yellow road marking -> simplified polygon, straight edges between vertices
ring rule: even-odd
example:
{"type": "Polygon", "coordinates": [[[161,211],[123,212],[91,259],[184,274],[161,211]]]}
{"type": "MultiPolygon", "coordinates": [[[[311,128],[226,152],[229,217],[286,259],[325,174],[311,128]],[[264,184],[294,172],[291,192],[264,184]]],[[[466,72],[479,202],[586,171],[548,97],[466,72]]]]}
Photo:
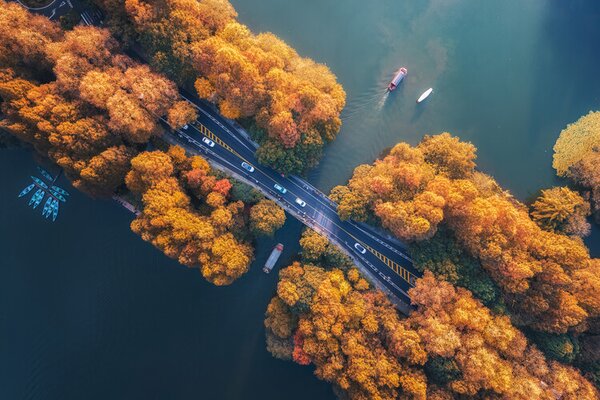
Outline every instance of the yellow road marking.
{"type": "Polygon", "coordinates": [[[413,286],[418,276],[416,276],[395,262],[371,247],[363,244],[367,249],[382,261],[399,276],[411,285],[413,286]]]}
{"type": "Polygon", "coordinates": [[[245,159],[242,157],[234,150],[228,145],[224,142],[216,135],[206,127],[206,126],[199,122],[196,122],[195,125],[201,133],[224,148],[238,157],[242,159],[245,159]]]}
{"type": "MultiPolygon", "coordinates": [[[[334,225],[358,242],[359,242],[373,254],[387,265],[391,269],[404,280],[413,286],[417,277],[401,266],[392,260],[388,258],[376,250],[365,244],[343,228],[335,223],[336,222],[330,220],[334,225]]],[[[201,133],[241,159],[252,165],[244,158],[223,141],[209,129],[201,123],[195,120],[195,125],[201,133]]],[[[262,174],[275,183],[278,183],[268,175],[262,174]]],[[[297,197],[291,190],[289,190],[291,194],[293,194],[297,197]]],[[[314,207],[310,206],[313,209],[318,212],[314,207]]]]}

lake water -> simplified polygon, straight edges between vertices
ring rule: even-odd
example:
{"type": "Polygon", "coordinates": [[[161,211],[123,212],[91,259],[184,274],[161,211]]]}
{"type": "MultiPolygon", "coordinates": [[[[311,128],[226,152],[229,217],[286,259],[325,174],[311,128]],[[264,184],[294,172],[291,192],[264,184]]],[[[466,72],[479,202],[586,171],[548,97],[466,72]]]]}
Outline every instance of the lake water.
{"type": "MultiPolygon", "coordinates": [[[[74,190],[56,223],[48,222],[16,196],[36,171],[33,156],[24,150],[0,150],[0,255],[0,399],[334,399],[329,385],[314,378],[311,369],[271,358],[264,347],[263,314],[276,286],[276,274],[266,275],[259,270],[277,240],[287,246],[281,264],[287,264],[296,250],[301,225],[291,219],[272,241],[261,241],[251,271],[230,287],[218,288],[206,283],[196,270],[189,270],[168,259],[128,230],[132,216],[110,201],[92,200],[74,190]]],[[[380,0],[369,2],[354,0],[233,0],[241,20],[256,32],[270,29],[305,55],[328,64],[348,93],[343,129],[309,179],[323,190],[345,182],[357,164],[372,161],[381,151],[399,141],[418,142],[423,134],[449,131],[475,144],[479,150],[479,166],[524,201],[542,188],[558,183],[551,168],[552,146],[561,129],[591,109],[600,109],[600,56],[597,51],[600,38],[600,4],[590,1],[551,2],[546,0],[516,1],[437,0],[421,1],[380,0]],[[410,73],[396,92],[384,97],[385,87],[396,69],[405,64],[410,73]],[[430,86],[435,94],[418,107],[414,99],[430,86]]],[[[597,257],[600,253],[598,229],[588,241],[597,257]]]]}

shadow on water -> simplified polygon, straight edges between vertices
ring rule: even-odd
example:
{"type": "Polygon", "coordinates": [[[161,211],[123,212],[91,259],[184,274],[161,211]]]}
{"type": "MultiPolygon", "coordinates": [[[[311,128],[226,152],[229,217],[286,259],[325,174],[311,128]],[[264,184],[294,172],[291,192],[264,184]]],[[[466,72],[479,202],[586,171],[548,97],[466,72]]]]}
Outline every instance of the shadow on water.
{"type": "Polygon", "coordinates": [[[420,119],[421,116],[424,112],[427,106],[427,102],[423,102],[425,103],[415,103],[415,107],[412,115],[410,120],[411,124],[413,124],[420,119]]]}

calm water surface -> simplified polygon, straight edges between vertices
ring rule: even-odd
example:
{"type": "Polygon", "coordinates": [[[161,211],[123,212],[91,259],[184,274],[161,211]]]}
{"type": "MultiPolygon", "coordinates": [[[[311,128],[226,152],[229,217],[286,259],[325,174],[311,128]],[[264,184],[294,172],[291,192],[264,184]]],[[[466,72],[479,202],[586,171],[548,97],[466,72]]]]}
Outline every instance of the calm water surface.
{"type": "MultiPolygon", "coordinates": [[[[0,399],[334,399],[328,384],[315,380],[311,369],[272,359],[264,348],[263,313],[276,285],[276,277],[259,271],[273,245],[279,240],[287,246],[282,263],[290,262],[301,226],[291,220],[275,239],[258,243],[257,259],[249,273],[230,287],[217,288],[205,282],[196,271],[179,266],[129,232],[130,215],[111,202],[92,200],[74,191],[56,223],[48,223],[16,196],[36,168],[31,154],[21,150],[0,150],[0,255],[0,399]]],[[[383,149],[399,141],[418,142],[423,134],[449,131],[479,147],[479,165],[522,199],[532,197],[539,189],[556,183],[551,165],[552,145],[563,126],[589,110],[600,108],[599,56],[597,50],[600,37],[600,5],[574,0],[564,4],[543,0],[490,2],[451,0],[410,1],[380,0],[369,2],[354,0],[233,0],[242,21],[256,31],[272,30],[305,55],[328,64],[349,93],[343,129],[310,179],[324,191],[347,180],[356,164],[372,161],[383,149]],[[402,86],[389,96],[384,96],[385,88],[394,71],[403,64],[410,72],[402,86]],[[415,98],[431,85],[436,92],[417,108],[415,98]]],[[[588,242],[598,256],[599,231],[588,242]]]]}

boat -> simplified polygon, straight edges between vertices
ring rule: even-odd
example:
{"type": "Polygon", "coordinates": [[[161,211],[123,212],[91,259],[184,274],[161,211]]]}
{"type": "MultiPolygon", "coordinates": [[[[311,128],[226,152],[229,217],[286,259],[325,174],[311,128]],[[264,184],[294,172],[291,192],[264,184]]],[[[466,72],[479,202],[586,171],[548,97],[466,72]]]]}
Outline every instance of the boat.
{"type": "Polygon", "coordinates": [[[40,179],[36,177],[32,176],[31,175],[31,179],[38,185],[44,189],[48,189],[48,186],[40,179]]]}
{"type": "Polygon", "coordinates": [[[69,196],[69,193],[63,189],[57,186],[54,185],[50,188],[54,191],[65,196],[69,196]]]}
{"type": "Polygon", "coordinates": [[[51,208],[52,208],[52,218],[53,222],[56,221],[58,215],[59,209],[59,204],[57,200],[53,200],[51,208]]]}
{"type": "Polygon", "coordinates": [[[52,205],[53,199],[52,197],[48,197],[43,207],[42,215],[46,218],[50,217],[50,216],[52,212],[52,205]]]}
{"type": "Polygon", "coordinates": [[[420,103],[426,99],[433,91],[433,90],[434,89],[430,88],[423,92],[417,100],[417,101],[415,102],[420,103]]]}
{"type": "Polygon", "coordinates": [[[388,86],[388,91],[392,91],[395,90],[407,74],[408,71],[406,67],[401,67],[396,73],[392,80],[391,81],[388,86]]]}
{"type": "Polygon", "coordinates": [[[66,202],[66,198],[60,194],[51,189],[50,189],[49,193],[54,197],[62,202],[66,202]]]}
{"type": "Polygon", "coordinates": [[[38,189],[32,197],[29,203],[29,205],[33,207],[34,209],[40,204],[43,199],[45,195],[45,193],[42,189],[38,189]]]}
{"type": "Polygon", "coordinates": [[[21,191],[18,197],[22,197],[29,193],[35,186],[35,184],[31,184],[21,191]]]}
{"type": "Polygon", "coordinates": [[[46,170],[38,166],[37,168],[42,175],[48,180],[52,182],[54,179],[46,170]]]}
{"type": "Polygon", "coordinates": [[[282,243],[278,243],[273,250],[266,262],[263,268],[264,273],[268,273],[272,270],[276,263],[279,258],[280,257],[284,247],[282,243]]]}

